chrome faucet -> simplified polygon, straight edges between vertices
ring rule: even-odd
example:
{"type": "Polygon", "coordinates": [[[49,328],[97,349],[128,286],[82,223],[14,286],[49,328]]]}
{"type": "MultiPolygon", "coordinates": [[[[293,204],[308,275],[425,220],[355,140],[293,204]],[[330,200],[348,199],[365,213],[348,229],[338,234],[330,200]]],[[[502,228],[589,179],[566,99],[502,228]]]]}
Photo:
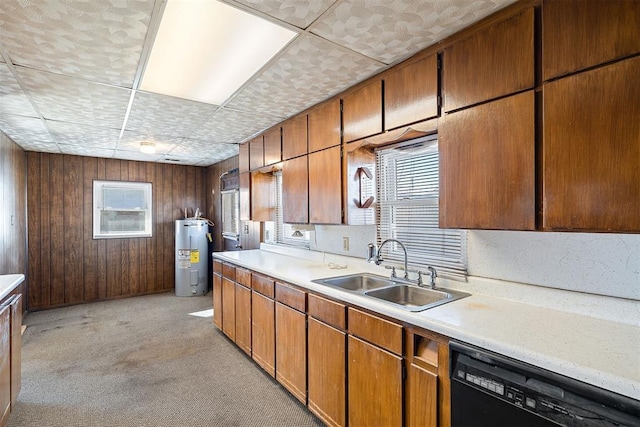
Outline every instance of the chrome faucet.
{"type": "Polygon", "coordinates": [[[377,247],[372,243],[368,243],[368,254],[367,261],[375,263],[376,265],[380,265],[383,261],[381,257],[380,252],[383,246],[388,242],[395,242],[400,245],[404,252],[404,279],[408,279],[408,260],[406,247],[403,243],[396,239],[386,239],[377,247]]]}

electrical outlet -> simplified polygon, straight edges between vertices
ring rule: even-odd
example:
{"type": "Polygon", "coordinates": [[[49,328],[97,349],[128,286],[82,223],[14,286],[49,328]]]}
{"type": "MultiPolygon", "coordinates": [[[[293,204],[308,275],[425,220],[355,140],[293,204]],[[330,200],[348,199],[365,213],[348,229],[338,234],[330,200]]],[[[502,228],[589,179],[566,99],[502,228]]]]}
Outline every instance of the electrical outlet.
{"type": "Polygon", "coordinates": [[[244,229],[244,234],[249,234],[249,228],[248,224],[244,224],[243,231],[244,229]]]}
{"type": "Polygon", "coordinates": [[[349,251],[349,238],[347,237],[343,237],[343,250],[345,251],[349,251]]]}

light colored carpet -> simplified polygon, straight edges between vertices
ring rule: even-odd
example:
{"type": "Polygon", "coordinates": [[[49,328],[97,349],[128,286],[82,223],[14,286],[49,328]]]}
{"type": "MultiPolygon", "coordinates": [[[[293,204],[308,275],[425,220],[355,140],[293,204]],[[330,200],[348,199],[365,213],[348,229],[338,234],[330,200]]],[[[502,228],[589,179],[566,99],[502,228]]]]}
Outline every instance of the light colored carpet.
{"type": "Polygon", "coordinates": [[[28,326],[23,338],[22,390],[9,420],[9,426],[317,426],[322,423],[214,328],[211,318],[187,315],[211,307],[211,295],[183,298],[166,293],[154,295],[81,305],[27,314],[24,323],[28,326]]]}

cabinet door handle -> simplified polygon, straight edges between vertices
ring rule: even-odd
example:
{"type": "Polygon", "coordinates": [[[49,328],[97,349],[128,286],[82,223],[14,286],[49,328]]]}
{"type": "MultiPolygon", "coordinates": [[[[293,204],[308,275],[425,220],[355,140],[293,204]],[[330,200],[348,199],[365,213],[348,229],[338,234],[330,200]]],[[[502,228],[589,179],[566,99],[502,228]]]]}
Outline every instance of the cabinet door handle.
{"type": "Polygon", "coordinates": [[[373,179],[373,175],[370,170],[370,169],[365,166],[362,166],[357,168],[356,172],[356,176],[359,182],[359,195],[358,199],[354,199],[354,204],[355,202],[356,207],[364,209],[369,208],[375,199],[374,196],[369,196],[366,200],[362,200],[363,196],[362,195],[362,185],[363,179],[367,178],[371,180],[373,179]]]}

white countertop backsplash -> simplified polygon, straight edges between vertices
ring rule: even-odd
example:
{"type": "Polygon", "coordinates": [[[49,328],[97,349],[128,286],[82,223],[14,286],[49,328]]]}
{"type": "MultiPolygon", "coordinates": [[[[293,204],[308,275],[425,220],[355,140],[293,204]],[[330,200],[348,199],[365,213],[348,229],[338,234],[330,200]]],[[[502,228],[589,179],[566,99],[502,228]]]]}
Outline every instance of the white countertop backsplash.
{"type": "Polygon", "coordinates": [[[366,272],[388,275],[389,271],[380,266],[367,263],[365,259],[273,245],[262,244],[260,250],[213,253],[216,257],[273,277],[314,291],[450,337],[471,344],[640,400],[640,301],[607,297],[470,276],[467,283],[439,278],[436,286],[453,288],[469,292],[472,296],[416,313],[400,309],[374,299],[332,287],[313,283],[314,279],[366,272]]]}

